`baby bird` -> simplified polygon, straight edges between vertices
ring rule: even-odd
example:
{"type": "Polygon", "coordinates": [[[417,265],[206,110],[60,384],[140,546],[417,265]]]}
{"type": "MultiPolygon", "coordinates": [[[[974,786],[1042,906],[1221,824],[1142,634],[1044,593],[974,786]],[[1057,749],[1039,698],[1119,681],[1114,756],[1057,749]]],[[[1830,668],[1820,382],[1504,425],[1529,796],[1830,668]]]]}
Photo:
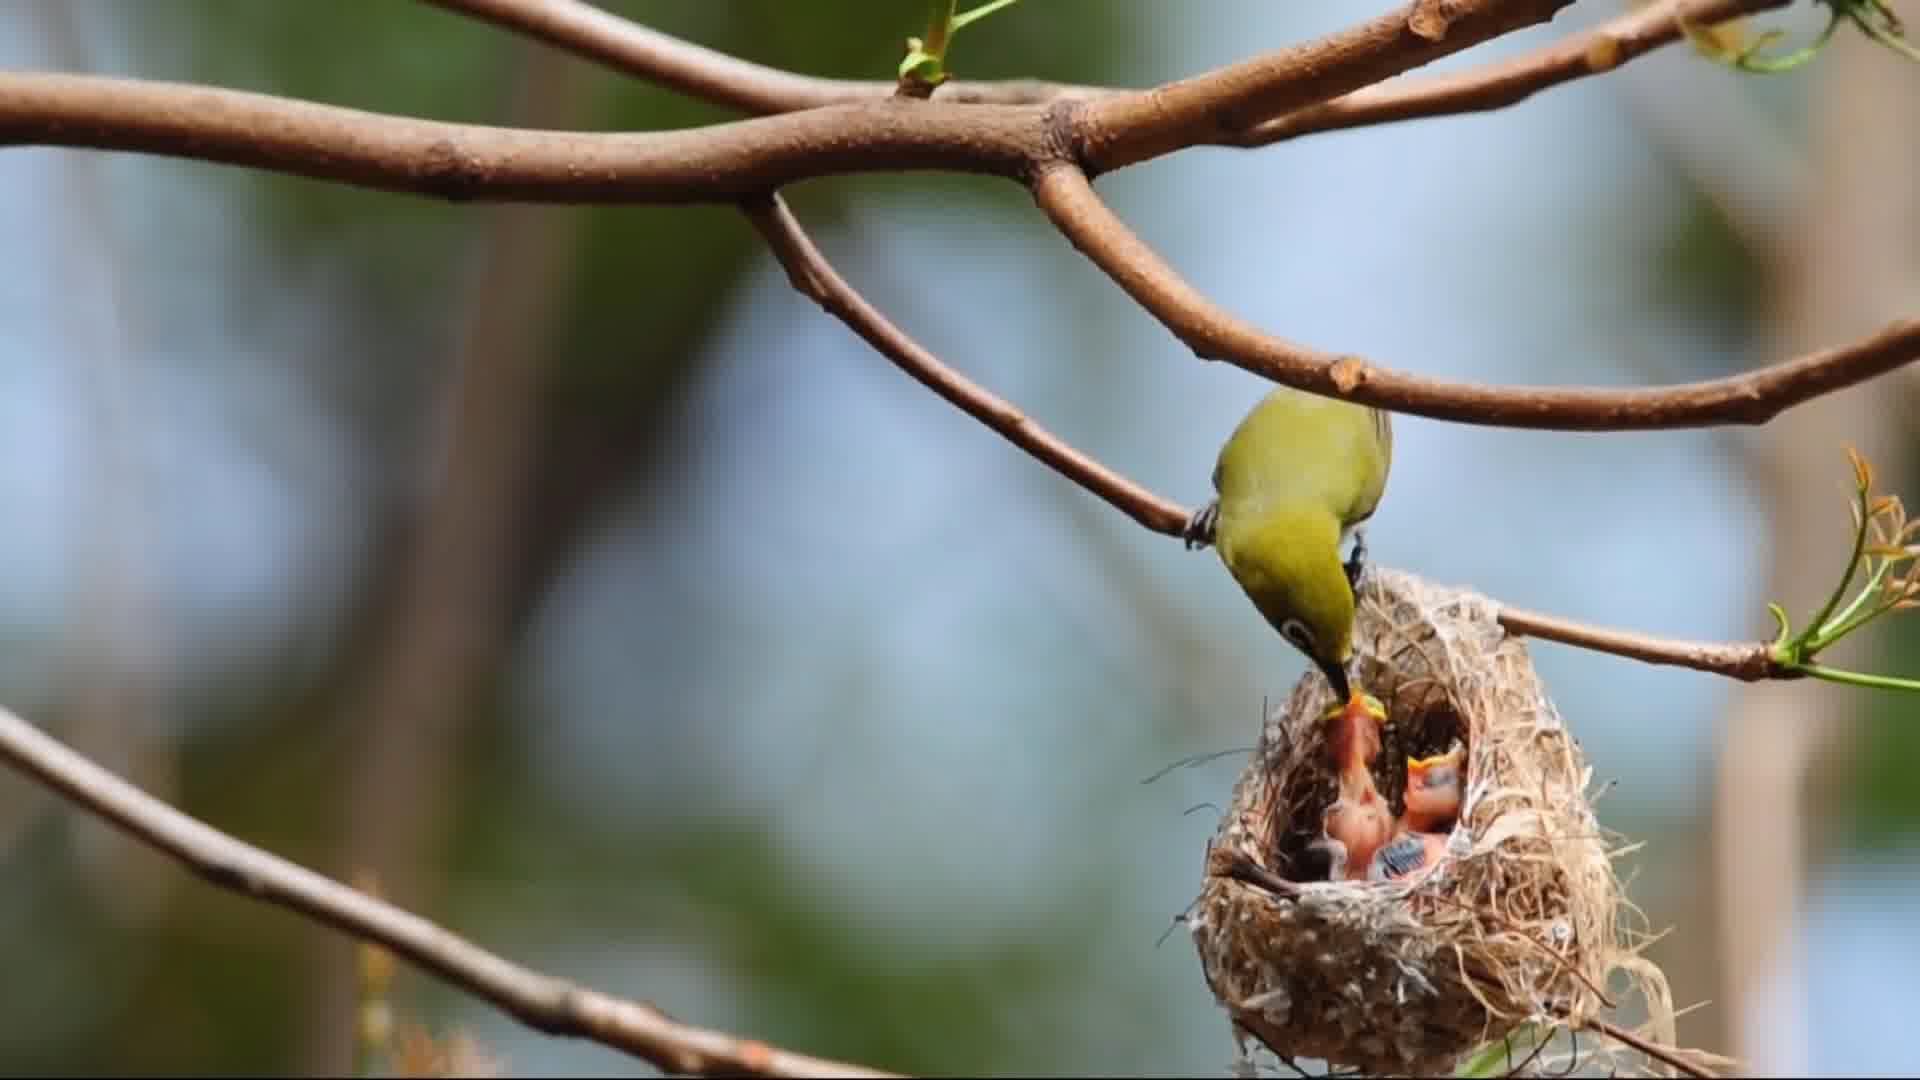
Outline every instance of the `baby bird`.
{"type": "Polygon", "coordinates": [[[1450,829],[1458,817],[1463,799],[1463,768],[1466,750],[1457,741],[1447,753],[1423,759],[1409,757],[1403,821],[1408,829],[1417,832],[1438,832],[1450,829]]]}
{"type": "Polygon", "coordinates": [[[1365,876],[1370,882],[1398,879],[1436,865],[1446,855],[1447,835],[1457,821],[1462,802],[1464,748],[1456,743],[1447,753],[1424,759],[1409,758],[1404,812],[1395,825],[1393,837],[1378,849],[1366,869],[1365,876]]]}
{"type": "Polygon", "coordinates": [[[1368,765],[1381,751],[1380,723],[1385,717],[1385,708],[1373,697],[1354,691],[1346,705],[1328,710],[1327,748],[1338,778],[1338,797],[1323,815],[1323,835],[1311,845],[1324,853],[1329,862],[1328,880],[1363,880],[1376,855],[1392,835],[1394,823],[1388,804],[1376,787],[1368,765]]]}

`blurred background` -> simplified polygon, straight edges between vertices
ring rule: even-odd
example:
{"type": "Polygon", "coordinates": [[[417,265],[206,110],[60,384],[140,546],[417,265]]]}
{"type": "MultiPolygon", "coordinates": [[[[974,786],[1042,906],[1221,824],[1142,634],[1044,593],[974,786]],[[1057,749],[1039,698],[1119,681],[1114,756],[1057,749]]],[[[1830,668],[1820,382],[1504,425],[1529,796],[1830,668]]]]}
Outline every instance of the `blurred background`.
{"type": "MultiPolygon", "coordinates": [[[[726,209],[456,206],[202,164],[13,148],[0,155],[0,700],[151,792],[224,829],[341,879],[370,870],[388,896],[519,961],[791,1048],[910,1072],[1224,1074],[1232,1044],[1184,934],[1162,935],[1197,891],[1204,847],[1260,722],[1304,667],[1207,554],[1142,530],[925,391],[792,291],[740,216],[726,209]]],[[[1920,70],[1847,32],[1816,63],[1778,78],[1742,77],[1679,48],[1497,113],[1321,136],[1257,152],[1194,150],[1099,181],[1116,208],[1204,291],[1282,336],[1440,377],[1624,386],[1721,375],[1871,333],[1920,296],[1920,70]]],[[[1759,1072],[1912,1073],[1920,885],[1920,730],[1912,698],[1798,682],[1758,687],[1536,643],[1534,657],[1594,762],[1604,823],[1643,845],[1620,862],[1683,1008],[1681,1041],[1747,1057],[1759,1072]]],[[[1873,458],[1884,489],[1920,498],[1907,372],[1744,430],[1575,436],[1397,420],[1397,465],[1368,539],[1375,560],[1519,605],[1657,634],[1722,640],[1770,635],[1769,598],[1805,618],[1846,559],[1847,444],[1873,458]]],[[[347,938],[202,884],[11,774],[0,783],[0,1071],[334,1073],[352,1066],[355,953],[347,938]]],[[[1047,228],[1023,192],[1001,182],[910,174],[812,182],[788,194],[844,275],[935,351],[1101,460],[1189,507],[1205,499],[1215,450],[1265,385],[1230,365],[1199,363],[1047,228]]],[[[423,3],[20,0],[0,8],[0,65],[192,80],[443,120],[598,130],[686,127],[728,116],[423,3]]],[[[1147,86],[1340,26],[1356,5],[1023,3],[959,36],[958,72],[1147,86]]],[[[886,78],[922,15],[918,0],[623,2],[606,7],[713,47],[807,73],[886,78]]],[[[517,1074],[646,1075],[646,1066],[586,1043],[547,1039],[404,968],[392,996],[405,1019],[469,1033],[517,1074]]],[[[1920,635],[1895,621],[1835,657],[1874,670],[1920,673],[1920,635]]],[[[1450,70],[1527,49],[1624,10],[1587,0],[1554,23],[1440,64],[1450,70]]],[[[1806,36],[1820,16],[1800,5],[1767,21],[1806,36]]]]}

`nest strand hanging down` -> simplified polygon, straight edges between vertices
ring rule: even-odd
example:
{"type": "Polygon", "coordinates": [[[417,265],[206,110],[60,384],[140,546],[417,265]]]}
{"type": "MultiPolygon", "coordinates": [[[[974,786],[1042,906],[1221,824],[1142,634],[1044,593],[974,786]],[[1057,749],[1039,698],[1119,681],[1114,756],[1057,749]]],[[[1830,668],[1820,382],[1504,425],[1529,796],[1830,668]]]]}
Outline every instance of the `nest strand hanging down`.
{"type": "Polygon", "coordinates": [[[1607,979],[1622,971],[1651,1011],[1659,1037],[1671,1042],[1671,1005],[1664,978],[1619,932],[1626,903],[1587,793],[1591,771],[1533,668],[1526,646],[1499,626],[1496,606],[1484,597],[1376,566],[1362,585],[1355,634],[1355,681],[1388,709],[1373,779],[1390,805],[1401,807],[1408,759],[1442,753],[1457,741],[1467,749],[1464,798],[1442,859],[1430,869],[1395,881],[1327,881],[1310,854],[1335,790],[1322,717],[1333,696],[1324,679],[1310,672],[1269,718],[1208,851],[1202,893],[1187,917],[1208,985],[1242,1036],[1251,1035],[1283,1059],[1314,1058],[1376,1074],[1446,1074],[1472,1049],[1534,1020],[1578,1025],[1609,1007],[1607,979]]]}

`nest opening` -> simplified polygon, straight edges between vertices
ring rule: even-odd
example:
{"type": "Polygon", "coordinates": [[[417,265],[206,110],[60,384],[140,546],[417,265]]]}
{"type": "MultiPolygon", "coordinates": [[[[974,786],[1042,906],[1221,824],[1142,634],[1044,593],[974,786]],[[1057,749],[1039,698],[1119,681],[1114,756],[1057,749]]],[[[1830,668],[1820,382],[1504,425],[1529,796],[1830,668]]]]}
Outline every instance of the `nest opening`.
{"type": "Polygon", "coordinates": [[[1617,1005],[1607,987],[1618,974],[1643,998],[1659,1035],[1671,1042],[1671,1005],[1664,978],[1622,932],[1628,905],[1612,869],[1613,853],[1587,798],[1592,773],[1531,665],[1524,643],[1505,634],[1490,600],[1376,566],[1362,587],[1355,636],[1355,682],[1388,708],[1372,778],[1396,815],[1403,811],[1408,757],[1427,758],[1464,746],[1463,799],[1442,860],[1392,882],[1330,881],[1309,845],[1323,834],[1324,813],[1337,794],[1322,713],[1334,700],[1325,680],[1310,671],[1269,717],[1210,847],[1201,895],[1188,916],[1207,982],[1241,1034],[1253,1035],[1283,1059],[1313,1058],[1374,1073],[1448,1073],[1468,1052],[1529,1022],[1579,1024],[1617,1005]]]}
{"type": "MultiPolygon", "coordinates": [[[[1427,758],[1446,753],[1455,746],[1463,747],[1471,761],[1473,738],[1468,725],[1447,697],[1429,694],[1396,694],[1384,700],[1389,717],[1382,727],[1382,752],[1368,770],[1396,818],[1404,813],[1408,758],[1427,758]]],[[[1275,856],[1272,867],[1283,879],[1297,883],[1327,880],[1325,858],[1309,847],[1322,834],[1322,813],[1336,798],[1336,778],[1330,770],[1318,775],[1308,768],[1289,787],[1285,801],[1260,822],[1260,844],[1275,856]]],[[[1326,760],[1325,727],[1316,724],[1304,749],[1306,761],[1326,760]]]]}

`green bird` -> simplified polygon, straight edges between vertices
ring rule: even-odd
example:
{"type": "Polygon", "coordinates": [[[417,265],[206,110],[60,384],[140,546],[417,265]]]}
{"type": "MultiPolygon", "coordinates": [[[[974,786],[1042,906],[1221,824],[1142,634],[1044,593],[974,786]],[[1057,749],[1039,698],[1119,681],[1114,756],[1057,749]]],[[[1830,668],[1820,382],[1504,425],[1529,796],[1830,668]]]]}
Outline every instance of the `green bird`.
{"type": "Polygon", "coordinates": [[[1211,479],[1217,497],[1188,521],[1184,534],[1188,548],[1214,545],[1227,569],[1268,622],[1322,671],[1341,700],[1351,697],[1346,667],[1351,658],[1356,586],[1366,563],[1364,539],[1358,527],[1372,516],[1384,491],[1393,452],[1390,412],[1282,386],[1265,396],[1238,425],[1221,450],[1211,479]],[[1354,542],[1352,557],[1343,563],[1339,552],[1350,536],[1354,542]]]}

